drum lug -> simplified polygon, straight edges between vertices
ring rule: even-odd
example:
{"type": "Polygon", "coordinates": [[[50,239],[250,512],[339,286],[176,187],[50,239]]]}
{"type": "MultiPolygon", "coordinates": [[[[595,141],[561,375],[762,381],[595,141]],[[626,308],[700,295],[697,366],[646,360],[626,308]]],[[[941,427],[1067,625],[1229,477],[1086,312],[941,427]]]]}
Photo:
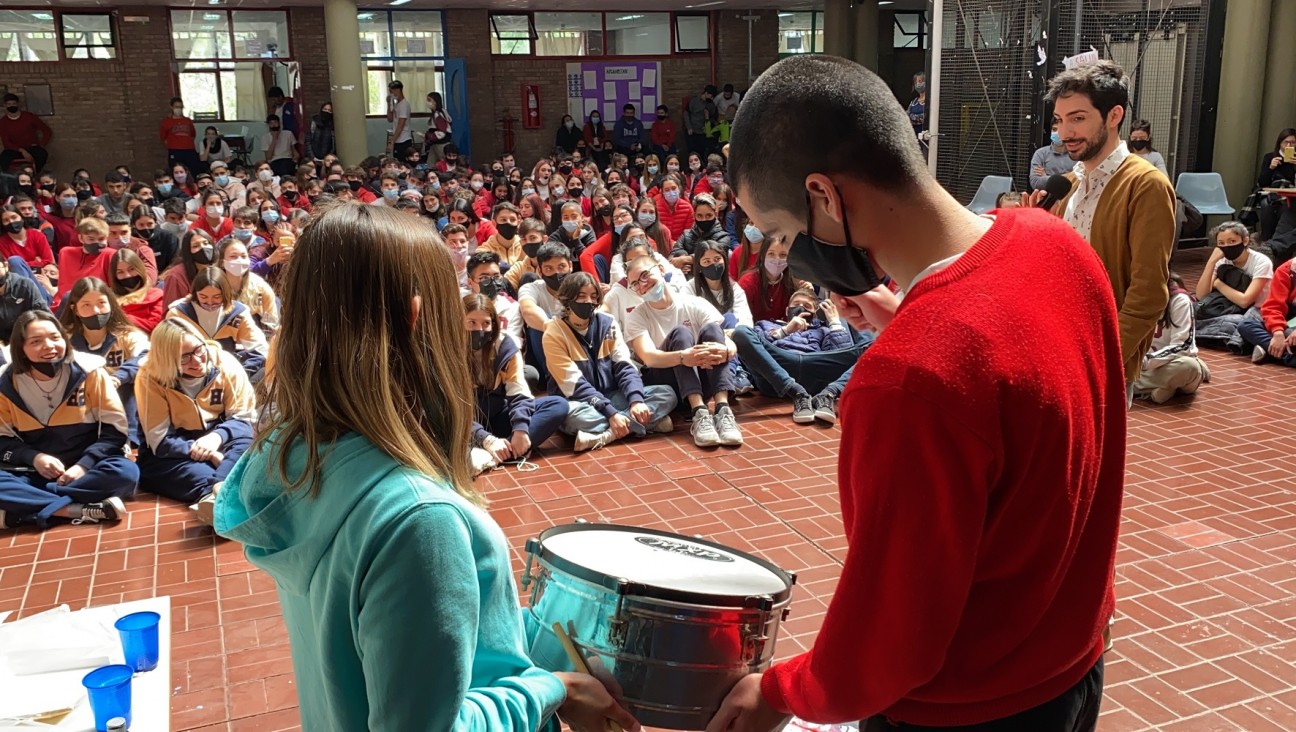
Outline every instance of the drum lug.
{"type": "Polygon", "coordinates": [[[768,595],[763,595],[759,596],[749,596],[745,598],[743,605],[744,609],[758,610],[762,612],[769,612],[773,609],[774,601],[772,597],[768,595]]]}
{"type": "Polygon", "coordinates": [[[747,635],[744,640],[743,657],[743,663],[750,666],[763,656],[765,647],[769,640],[769,636],[763,635],[747,635]]]}
{"type": "Polygon", "coordinates": [[[523,590],[527,589],[532,581],[536,579],[532,572],[533,559],[539,550],[539,543],[536,539],[532,538],[527,540],[525,547],[527,552],[527,557],[524,571],[521,577],[520,584],[523,590]]]}
{"type": "Polygon", "coordinates": [[[617,647],[624,646],[629,623],[623,612],[625,598],[630,595],[644,592],[643,584],[631,582],[623,578],[617,578],[615,589],[617,596],[617,601],[615,609],[608,625],[608,634],[609,642],[617,647]]]}

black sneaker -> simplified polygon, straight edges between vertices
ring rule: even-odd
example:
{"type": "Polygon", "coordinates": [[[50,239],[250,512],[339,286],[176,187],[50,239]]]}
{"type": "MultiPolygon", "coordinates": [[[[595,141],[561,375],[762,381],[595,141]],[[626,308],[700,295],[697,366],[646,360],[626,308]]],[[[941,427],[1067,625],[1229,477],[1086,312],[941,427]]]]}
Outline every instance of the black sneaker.
{"type": "Polygon", "coordinates": [[[118,497],[112,497],[100,502],[88,503],[81,506],[80,517],[73,520],[73,524],[78,525],[88,523],[98,523],[102,521],[119,521],[126,513],[124,503],[118,497]]]}
{"type": "Polygon", "coordinates": [[[826,391],[815,396],[812,401],[813,413],[813,417],[834,425],[837,420],[837,396],[826,391]]]}
{"type": "Polygon", "coordinates": [[[815,419],[815,411],[812,405],[812,398],[807,394],[803,393],[794,397],[794,407],[792,415],[792,419],[795,423],[802,424],[806,424],[813,423],[815,419]]]}

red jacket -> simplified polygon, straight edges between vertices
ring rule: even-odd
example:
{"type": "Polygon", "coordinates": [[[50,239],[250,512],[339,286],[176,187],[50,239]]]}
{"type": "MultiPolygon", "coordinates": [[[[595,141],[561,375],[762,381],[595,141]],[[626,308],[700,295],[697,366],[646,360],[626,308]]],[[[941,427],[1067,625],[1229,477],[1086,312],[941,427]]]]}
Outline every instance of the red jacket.
{"type": "Polygon", "coordinates": [[[192,120],[186,117],[167,116],[161,120],[159,127],[159,136],[168,150],[178,150],[195,151],[196,145],[196,129],[192,120]]]}
{"type": "Polygon", "coordinates": [[[772,286],[767,285],[766,297],[762,298],[760,291],[760,278],[764,276],[763,272],[754,269],[745,273],[737,280],[747,298],[753,321],[767,320],[780,321],[785,319],[788,306],[793,289],[785,286],[782,281],[772,286]]]}
{"type": "Polygon", "coordinates": [[[218,243],[226,237],[232,234],[233,228],[233,222],[231,218],[223,217],[219,225],[214,228],[209,224],[205,213],[200,213],[198,219],[191,224],[190,228],[200,230],[212,237],[213,243],[218,243]]]}
{"type": "Polygon", "coordinates": [[[1091,247],[1069,226],[1039,209],[1000,210],[990,230],[954,263],[912,286],[892,321],[862,357],[840,401],[839,489],[847,552],[839,581],[811,651],[771,667],[760,682],[763,696],[774,709],[819,722],[856,720],[880,714],[913,725],[937,727],[973,725],[1023,712],[1061,695],[1087,674],[1103,653],[1102,633],[1114,608],[1114,575],[1123,488],[1127,416],[1125,382],[1116,311],[1106,271],[1091,247]]]}
{"type": "Polygon", "coordinates": [[[52,137],[52,130],[46,123],[37,116],[27,111],[20,111],[17,119],[11,119],[5,114],[0,114],[0,139],[5,150],[13,150],[26,149],[34,146],[47,147],[52,137]]]}
{"type": "Polygon", "coordinates": [[[584,249],[580,256],[580,271],[588,273],[598,281],[603,282],[596,269],[593,255],[602,254],[610,264],[614,255],[612,243],[613,232],[607,232],[597,238],[594,244],[584,249]]]}
{"type": "Polygon", "coordinates": [[[129,319],[138,327],[146,333],[151,333],[164,316],[165,312],[164,294],[162,289],[149,285],[141,291],[142,296],[139,300],[134,299],[134,293],[118,298],[122,308],[129,319]]]}
{"type": "Polygon", "coordinates": [[[1294,260],[1287,260],[1275,270],[1268,295],[1261,307],[1261,314],[1266,330],[1271,333],[1285,330],[1293,308],[1296,307],[1296,290],[1293,286],[1292,264],[1294,260]]]}
{"type": "Polygon", "coordinates": [[[653,145],[657,147],[668,148],[674,147],[677,137],[677,131],[672,120],[668,118],[655,120],[652,125],[650,131],[650,138],[653,145]]]}
{"type": "Polygon", "coordinates": [[[692,206],[682,194],[672,210],[661,193],[653,198],[657,209],[657,215],[660,222],[673,233],[677,232],[681,234],[694,226],[694,212],[692,206]]]}
{"type": "Polygon", "coordinates": [[[107,282],[113,249],[106,247],[94,255],[86,254],[81,245],[64,247],[59,253],[58,266],[60,274],[58,287],[53,305],[57,307],[76,282],[85,277],[95,277],[107,282]]]}
{"type": "Polygon", "coordinates": [[[79,244],[76,229],[76,222],[74,217],[65,217],[61,215],[50,213],[45,218],[53,227],[55,234],[55,242],[52,251],[58,251],[67,246],[75,246],[79,244]]]}
{"type": "Polygon", "coordinates": [[[276,200],[276,203],[280,208],[282,212],[289,212],[294,209],[300,209],[309,212],[311,211],[310,199],[305,195],[299,192],[295,204],[289,201],[281,194],[276,200]]]}
{"type": "Polygon", "coordinates": [[[359,202],[367,204],[374,202],[378,198],[375,194],[365,186],[361,186],[358,190],[353,193],[353,197],[359,202]]]}
{"type": "Polygon", "coordinates": [[[0,257],[7,258],[17,256],[21,258],[35,271],[46,265],[54,262],[53,254],[47,239],[41,231],[28,229],[25,232],[25,243],[21,245],[12,238],[8,233],[0,234],[0,257]]]}
{"type": "Polygon", "coordinates": [[[750,251],[747,257],[747,261],[743,262],[741,257],[742,251],[742,244],[740,243],[731,253],[729,263],[729,276],[736,281],[749,271],[753,270],[756,266],[759,258],[760,244],[754,244],[749,247],[750,251]]]}

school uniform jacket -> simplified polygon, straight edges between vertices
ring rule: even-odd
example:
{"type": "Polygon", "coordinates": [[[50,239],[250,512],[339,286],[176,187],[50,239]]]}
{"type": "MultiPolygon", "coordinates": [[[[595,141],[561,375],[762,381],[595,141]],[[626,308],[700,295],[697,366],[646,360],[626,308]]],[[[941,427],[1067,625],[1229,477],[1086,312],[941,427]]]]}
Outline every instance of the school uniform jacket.
{"type": "MultiPolygon", "coordinates": [[[[241,302],[235,301],[227,312],[223,313],[215,332],[207,334],[210,340],[217,342],[226,352],[237,356],[249,373],[263,365],[268,346],[264,332],[255,324],[251,311],[241,302]]],[[[172,305],[167,316],[177,316],[189,321],[202,332],[205,331],[198,318],[193,300],[186,299],[172,305]]]]}
{"type": "Polygon", "coordinates": [[[268,283],[261,277],[249,271],[245,276],[242,290],[237,296],[237,301],[248,307],[256,324],[260,327],[267,338],[277,330],[280,321],[279,308],[275,293],[268,283]]]}
{"type": "Polygon", "coordinates": [[[95,355],[105,360],[105,367],[112,377],[120,381],[121,386],[128,386],[133,384],[143,357],[149,350],[150,341],[140,330],[131,329],[119,334],[108,333],[98,349],[91,349],[82,333],[73,334],[70,340],[76,352],[95,355]]]}
{"type": "Polygon", "coordinates": [[[168,385],[162,385],[147,377],[136,381],[135,390],[141,427],[145,440],[144,448],[159,458],[187,458],[193,441],[213,430],[220,432],[223,440],[252,436],[252,423],[255,417],[255,395],[243,367],[234,356],[216,349],[216,360],[196,397],[189,397],[177,380],[168,385]]]}
{"type": "Polygon", "coordinates": [[[32,414],[15,387],[12,365],[6,365],[0,372],[0,462],[30,467],[38,455],[44,453],[56,457],[66,466],[77,465],[87,470],[103,459],[124,456],[128,425],[121,401],[101,358],[73,350],[69,376],[62,400],[44,425],[32,414]]]}
{"type": "Polygon", "coordinates": [[[543,344],[547,367],[550,373],[550,392],[560,391],[568,400],[588,403],[608,418],[618,411],[605,394],[619,388],[630,404],[644,401],[642,378],[632,360],[631,353],[611,316],[597,311],[591,319],[587,333],[583,337],[572,329],[563,318],[555,318],[547,325],[543,338],[543,344]]]}
{"type": "Polygon", "coordinates": [[[474,444],[481,444],[492,434],[481,422],[489,422],[492,415],[505,411],[509,413],[513,432],[528,430],[534,407],[534,401],[523,374],[524,363],[520,350],[510,337],[502,337],[496,342],[495,379],[493,388],[477,387],[475,391],[476,401],[476,414],[472,429],[474,444]]]}

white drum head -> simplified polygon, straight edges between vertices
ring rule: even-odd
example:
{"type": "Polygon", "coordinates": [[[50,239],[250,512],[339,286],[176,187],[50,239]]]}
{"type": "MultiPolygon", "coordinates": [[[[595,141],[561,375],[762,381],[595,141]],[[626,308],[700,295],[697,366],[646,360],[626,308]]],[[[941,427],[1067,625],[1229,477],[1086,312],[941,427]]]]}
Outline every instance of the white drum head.
{"type": "Polygon", "coordinates": [[[612,578],[620,578],[654,587],[699,594],[723,596],[744,596],[777,595],[788,589],[788,583],[770,569],[739,554],[676,535],[662,535],[638,531],[591,528],[560,533],[543,538],[544,549],[567,561],[612,578]]]}

